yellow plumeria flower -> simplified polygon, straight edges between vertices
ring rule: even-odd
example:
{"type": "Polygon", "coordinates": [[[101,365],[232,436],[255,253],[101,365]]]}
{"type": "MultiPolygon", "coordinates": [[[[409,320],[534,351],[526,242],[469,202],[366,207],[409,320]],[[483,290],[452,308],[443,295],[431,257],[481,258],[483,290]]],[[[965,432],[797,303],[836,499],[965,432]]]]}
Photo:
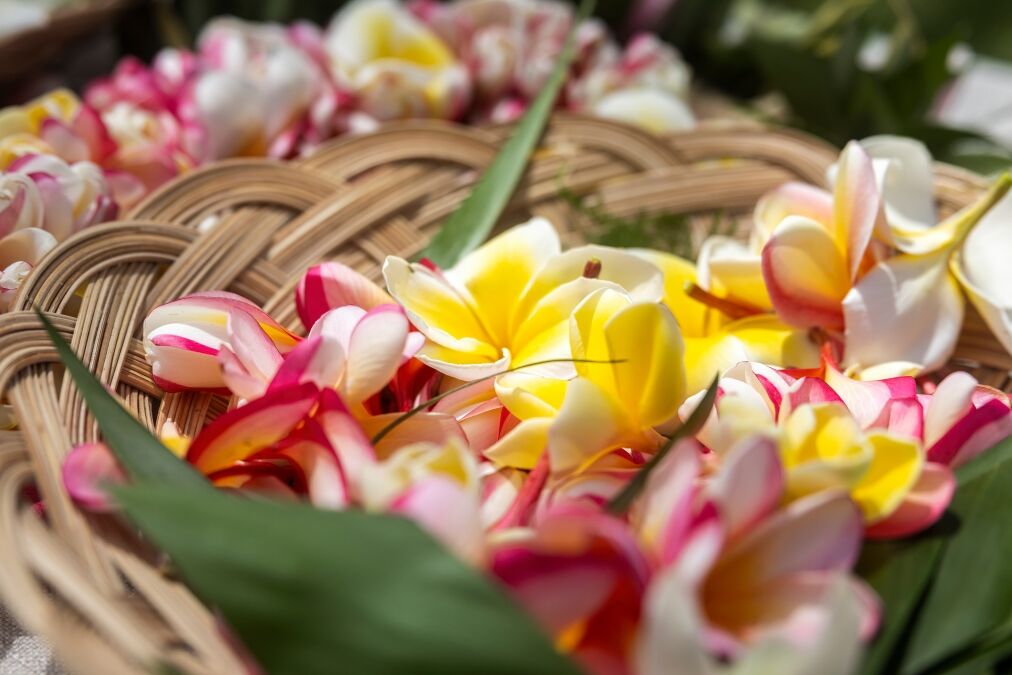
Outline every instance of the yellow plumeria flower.
{"type": "MultiPolygon", "coordinates": [[[[723,373],[741,361],[761,362],[779,367],[812,368],[820,364],[818,347],[809,337],[808,331],[788,326],[773,314],[759,313],[735,318],[688,294],[687,287],[700,284],[700,272],[697,266],[677,256],[656,251],[638,250],[639,254],[663,271],[665,288],[664,302],[677,319],[685,340],[685,365],[688,391],[704,390],[716,375],[723,373]]],[[[739,295],[730,295],[737,301],[743,293],[744,282],[735,286],[739,295]]],[[[705,252],[701,252],[700,268],[704,268],[705,252]]],[[[725,272],[725,279],[731,275],[725,272]]]]}
{"type": "MultiPolygon", "coordinates": [[[[446,271],[391,256],[386,260],[383,271],[389,293],[404,307],[412,323],[428,339],[417,357],[438,371],[463,380],[474,380],[514,367],[546,360],[570,358],[569,318],[574,309],[593,292],[604,287],[628,292],[635,300],[658,301],[663,293],[663,280],[660,270],[630,253],[601,246],[583,246],[562,253],[558,236],[549,221],[537,218],[497,236],[446,271]]],[[[559,364],[541,370],[565,379],[575,372],[570,364],[559,364]]]]}
{"type": "Polygon", "coordinates": [[[793,498],[828,489],[840,488],[847,491],[862,510],[866,523],[871,524],[883,520],[894,512],[917,482],[925,463],[924,450],[916,440],[879,430],[862,433],[856,420],[842,405],[835,403],[801,405],[793,411],[782,425],[781,454],[787,474],[787,492],[793,498]]]}
{"type": "Polygon", "coordinates": [[[674,418],[686,391],[681,333],[674,316],[662,303],[636,302],[625,292],[603,287],[589,296],[574,311],[569,325],[573,358],[595,362],[576,362],[577,377],[569,382],[523,373],[512,373],[502,376],[497,384],[497,394],[509,411],[524,421],[502,441],[485,452],[486,457],[502,465],[530,468],[536,463],[545,447],[549,448],[551,470],[555,475],[581,471],[611,450],[624,447],[653,452],[661,438],[653,429],[674,418]]]}
{"type": "Polygon", "coordinates": [[[410,117],[454,117],[469,99],[470,84],[466,69],[455,58],[449,46],[398,2],[391,0],[356,0],[337,14],[327,31],[326,47],[338,79],[357,95],[361,109],[378,120],[410,117]]]}

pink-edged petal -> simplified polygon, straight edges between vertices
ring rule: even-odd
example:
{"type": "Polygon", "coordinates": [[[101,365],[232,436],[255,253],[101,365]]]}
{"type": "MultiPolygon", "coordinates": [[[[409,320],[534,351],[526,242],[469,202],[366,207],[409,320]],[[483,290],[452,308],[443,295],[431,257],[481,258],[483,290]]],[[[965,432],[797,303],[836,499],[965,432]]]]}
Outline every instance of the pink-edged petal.
{"type": "Polygon", "coordinates": [[[701,470],[698,455],[698,446],[692,440],[686,439],[677,444],[651,474],[647,486],[639,500],[633,515],[641,539],[658,554],[662,560],[673,560],[685,544],[694,517],[693,506],[696,494],[695,483],[701,470]]]}
{"type": "Polygon", "coordinates": [[[825,190],[806,183],[788,182],[767,193],[757,202],[754,214],[755,229],[752,243],[759,249],[763,246],[781,221],[790,215],[803,216],[829,227],[833,221],[833,196],[825,190]]]}
{"type": "Polygon", "coordinates": [[[283,361],[281,353],[256,320],[247,312],[234,310],[229,312],[227,326],[229,347],[248,374],[263,384],[262,391],[273,378],[283,361]]]}
{"type": "Polygon", "coordinates": [[[328,336],[316,335],[307,339],[294,348],[284,359],[274,376],[267,390],[272,391],[311,381],[322,389],[337,387],[340,382],[345,368],[345,352],[337,340],[328,336]]]}
{"type": "Polygon", "coordinates": [[[872,422],[871,427],[885,429],[895,434],[919,440],[923,439],[924,429],[924,411],[923,406],[918,397],[914,397],[889,400],[883,408],[878,418],[872,422]]]}
{"type": "Polygon", "coordinates": [[[337,509],[345,508],[349,501],[349,488],[337,454],[331,446],[327,435],[318,422],[312,420],[292,434],[277,452],[297,465],[304,475],[308,494],[311,503],[320,508],[337,509]]]}
{"type": "Polygon", "coordinates": [[[550,632],[555,634],[598,611],[617,587],[624,586],[634,604],[630,609],[635,612],[649,573],[649,566],[628,527],[622,522],[593,509],[569,506],[558,508],[540,521],[532,538],[503,543],[493,552],[489,567],[491,573],[508,587],[516,599],[550,632]]]}
{"type": "Polygon", "coordinates": [[[340,466],[352,492],[359,483],[362,473],[366,467],[376,463],[376,452],[364,428],[350,413],[346,405],[334,390],[324,389],[320,394],[319,405],[314,414],[314,419],[321,427],[331,447],[339,460],[340,466]]]}
{"type": "Polygon", "coordinates": [[[326,262],[310,267],[300,281],[296,291],[296,306],[299,316],[307,330],[312,327],[321,316],[332,309],[348,305],[352,305],[368,310],[394,301],[384,290],[361,274],[339,262],[326,262]]]}
{"type": "Polygon", "coordinates": [[[973,409],[955,423],[941,438],[928,448],[927,456],[930,461],[948,465],[957,468],[989,449],[1012,434],[1012,412],[1004,402],[999,399],[991,399],[978,408],[973,409]]]}
{"type": "Polygon", "coordinates": [[[393,377],[402,362],[405,343],[409,330],[408,321],[402,308],[398,305],[386,304],[370,310],[355,326],[350,336],[342,389],[348,402],[353,404],[364,400],[384,387],[393,377]]]}
{"type": "Polygon", "coordinates": [[[222,345],[216,357],[221,370],[221,377],[228,389],[235,395],[244,400],[249,400],[260,397],[266,390],[268,384],[260,377],[251,373],[235,353],[226,345],[222,345]]]}
{"type": "Polygon", "coordinates": [[[924,466],[917,482],[898,507],[891,515],[867,528],[865,534],[868,538],[897,538],[909,536],[928,528],[940,518],[951,501],[956,488],[955,478],[950,468],[944,465],[928,462],[924,466]]]}
{"type": "Polygon", "coordinates": [[[963,371],[955,371],[942,380],[936,388],[930,399],[925,411],[925,423],[924,440],[926,447],[930,447],[939,441],[944,434],[973,409],[973,398],[979,382],[971,375],[963,371]]]}
{"type": "Polygon", "coordinates": [[[840,157],[834,190],[833,219],[836,240],[847,253],[849,279],[855,279],[863,261],[865,252],[877,225],[881,228],[884,217],[882,203],[871,159],[859,143],[851,141],[844,149],[840,157]]]}
{"type": "Polygon", "coordinates": [[[796,327],[807,328],[818,326],[839,331],[843,326],[842,302],[852,284],[845,254],[832,234],[825,226],[810,219],[798,216],[790,216],[779,224],[762,250],[762,272],[773,307],[784,322],[796,327]]]}
{"type": "Polygon", "coordinates": [[[728,454],[720,470],[707,488],[713,499],[718,504],[728,538],[733,539],[739,537],[768,515],[779,505],[785,486],[784,475],[777,444],[773,439],[762,436],[751,436],[740,441],[728,454]]]}
{"type": "Polygon", "coordinates": [[[318,390],[315,384],[308,383],[275,391],[268,395],[226,413],[216,419],[203,429],[191,445],[187,453],[187,460],[203,472],[208,473],[223,469],[255,452],[281,440],[308,414],[317,401],[318,390]]]}
{"type": "Polygon", "coordinates": [[[738,579],[739,583],[760,584],[787,577],[796,573],[850,569],[860,549],[864,526],[861,512],[845,493],[826,491],[813,494],[794,501],[759,524],[732,545],[718,563],[722,574],[728,574],[728,579],[738,579]]]}
{"type": "Polygon", "coordinates": [[[127,476],[107,446],[103,443],[94,442],[75,446],[64,460],[62,467],[63,484],[67,492],[76,503],[91,511],[104,512],[113,511],[117,507],[103,486],[124,484],[127,480],[127,476]]]}
{"type": "Polygon", "coordinates": [[[837,394],[857,420],[863,429],[867,428],[881,416],[886,405],[891,400],[915,397],[917,393],[916,382],[913,377],[900,377],[871,381],[859,381],[846,376],[831,363],[826,366],[825,381],[837,394]]]}
{"type": "Polygon", "coordinates": [[[439,475],[432,475],[414,484],[390,505],[390,510],[408,517],[417,522],[460,558],[472,564],[479,564],[484,556],[484,536],[477,495],[456,481],[439,475]]]}
{"type": "Polygon", "coordinates": [[[785,420],[795,410],[799,407],[807,404],[836,403],[844,404],[843,400],[832,387],[823,380],[813,377],[802,377],[794,382],[788,391],[787,396],[782,402],[778,419],[785,420]]]}

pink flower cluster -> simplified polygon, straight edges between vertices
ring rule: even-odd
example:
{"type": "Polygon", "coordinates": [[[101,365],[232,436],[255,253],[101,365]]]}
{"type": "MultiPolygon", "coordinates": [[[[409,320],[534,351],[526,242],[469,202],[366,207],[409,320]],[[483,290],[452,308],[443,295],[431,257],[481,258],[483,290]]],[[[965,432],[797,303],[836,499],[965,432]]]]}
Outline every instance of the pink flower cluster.
{"type": "MultiPolygon", "coordinates": [[[[325,30],[303,21],[289,26],[247,23],[229,17],[212,20],[201,33],[195,51],[165,48],[149,66],[130,56],[121,61],[111,75],[87,86],[82,100],[60,89],[24,106],[0,111],[0,237],[37,224],[26,209],[40,201],[18,197],[24,189],[21,168],[29,156],[51,155],[76,168],[94,165],[102,170],[89,178],[104,201],[80,204],[74,187],[57,180],[62,197],[36,179],[53,171],[32,171],[43,204],[36,212],[62,209],[51,201],[75,201],[74,229],[124,213],[152,190],[190,168],[219,159],[240,156],[295,157],[309,153],[322,142],[344,133],[370,131],[386,120],[409,117],[433,117],[473,123],[510,121],[519,117],[547,79],[573,20],[572,7],[556,0],[463,0],[447,4],[421,0],[408,7],[393,0],[358,0],[340,11],[325,30]]],[[[693,116],[684,102],[690,73],[675,51],[648,34],[635,38],[623,51],[598,21],[587,21],[578,28],[578,52],[559,106],[640,124],[658,133],[693,125],[693,116]]],[[[19,239],[0,244],[0,286],[8,304],[20,282],[45,252],[70,232],[65,228],[42,228],[54,237],[34,237],[29,251],[19,239]]]]}

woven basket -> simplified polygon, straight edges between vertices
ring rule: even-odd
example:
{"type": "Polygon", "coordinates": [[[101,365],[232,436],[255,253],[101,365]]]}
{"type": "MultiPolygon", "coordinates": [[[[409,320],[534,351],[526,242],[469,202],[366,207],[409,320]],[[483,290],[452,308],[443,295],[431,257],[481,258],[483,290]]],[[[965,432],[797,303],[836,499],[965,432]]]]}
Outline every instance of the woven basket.
{"type": "MultiPolygon", "coordinates": [[[[75,390],[63,376],[56,355],[30,308],[42,308],[90,367],[150,429],[171,418],[184,432],[193,433],[226,408],[225,397],[191,393],[165,395],[152,381],[137,333],[143,317],[154,306],[194,291],[226,288],[256,301],[281,322],[298,330],[292,290],[308,265],[335,258],[376,279],[385,255],[412,256],[469,190],[480,169],[489,163],[508,129],[483,130],[433,122],[394,124],[374,134],[338,140],[301,164],[243,160],[224,162],[189,174],[152,195],[124,221],[90,228],[57,247],[30,277],[11,313],[0,316],[0,390],[21,420],[20,431],[0,432],[0,598],[25,628],[49,638],[66,667],[81,673],[141,672],[162,661],[190,673],[237,673],[241,665],[216,628],[216,618],[177,581],[163,574],[164,561],[114,517],[84,514],[71,504],[60,483],[60,461],[73,444],[96,439],[96,428],[75,390]],[[45,501],[45,519],[30,505],[33,485],[45,501]],[[212,214],[218,214],[216,226],[205,227],[212,214]]],[[[578,243],[587,224],[558,193],[561,185],[619,217],[655,212],[693,214],[710,225],[714,212],[743,225],[760,194],[792,178],[823,185],[826,168],[838,155],[833,148],[797,133],[753,129],[706,129],[662,139],[618,124],[575,117],[558,117],[552,125],[504,219],[505,226],[539,213],[555,223],[567,244],[578,243]]],[[[991,386],[1008,389],[1012,361],[971,310],[953,363],[991,386]]],[[[945,215],[971,201],[986,187],[981,178],[947,166],[936,167],[936,194],[945,215]]]]}

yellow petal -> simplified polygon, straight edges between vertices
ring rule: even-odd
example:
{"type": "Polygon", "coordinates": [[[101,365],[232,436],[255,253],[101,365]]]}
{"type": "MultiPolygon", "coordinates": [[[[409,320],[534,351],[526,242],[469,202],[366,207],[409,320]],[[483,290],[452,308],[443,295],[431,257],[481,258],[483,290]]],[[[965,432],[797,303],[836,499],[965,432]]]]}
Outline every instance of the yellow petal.
{"type": "Polygon", "coordinates": [[[874,431],[867,434],[866,439],[872,449],[873,459],[867,471],[851,492],[852,497],[862,510],[867,523],[873,523],[889,516],[895,511],[919,478],[924,464],[924,453],[919,443],[914,440],[894,435],[884,431],[874,431]]]}
{"type": "Polygon", "coordinates": [[[627,408],[629,418],[640,428],[654,427],[674,416],[685,395],[684,345],[678,325],[669,309],[659,303],[641,303],[632,305],[618,312],[605,326],[605,336],[611,358],[622,361],[612,365],[618,398],[627,408]]]}
{"type": "Polygon", "coordinates": [[[551,418],[541,417],[524,421],[519,424],[485,451],[484,456],[500,467],[510,467],[529,470],[534,468],[548,446],[549,431],[553,422],[551,418]]]}
{"type": "MultiPolygon", "coordinates": [[[[597,361],[607,361],[611,359],[611,352],[605,336],[605,326],[620,311],[631,305],[631,299],[624,293],[609,289],[602,289],[587,297],[573,313],[570,325],[571,352],[574,359],[583,359],[597,361]]],[[[607,363],[578,363],[573,364],[581,376],[592,380],[611,395],[617,394],[613,368],[607,363]]]]}
{"type": "Polygon", "coordinates": [[[523,371],[515,371],[500,375],[495,382],[495,394],[511,414],[522,420],[540,417],[551,417],[557,414],[562,405],[566,392],[567,380],[544,376],[523,371]]]}
{"type": "Polygon", "coordinates": [[[689,261],[671,254],[645,249],[636,249],[635,253],[652,263],[662,271],[664,279],[664,302],[672,312],[680,325],[683,336],[687,338],[706,337],[728,320],[724,314],[688,296],[685,291],[687,284],[697,282],[696,266],[689,261]]]}
{"type": "Polygon", "coordinates": [[[873,460],[873,450],[863,437],[856,421],[842,405],[833,403],[804,405],[793,410],[783,425],[782,459],[788,472],[788,492],[793,497],[799,497],[810,493],[832,488],[849,490],[861,480],[868,470],[873,460]]]}
{"type": "Polygon", "coordinates": [[[619,403],[608,393],[586,378],[577,378],[569,384],[563,405],[549,430],[549,464],[554,475],[565,474],[581,470],[612,449],[618,446],[627,436],[630,426],[619,403]]]}
{"type": "Polygon", "coordinates": [[[559,239],[552,225],[543,218],[535,218],[525,224],[514,227],[495,237],[457,263],[452,269],[446,270],[445,275],[455,286],[467,289],[483,325],[488,330],[496,344],[506,345],[509,334],[509,321],[514,304],[539,269],[550,259],[560,253],[559,239]]]}
{"type": "Polygon", "coordinates": [[[389,293],[404,307],[414,326],[431,341],[450,350],[492,361],[500,358],[500,352],[473,310],[473,302],[462,289],[455,288],[435,273],[420,264],[411,264],[400,258],[391,256],[385,261],[383,271],[389,293]]]}
{"type": "Polygon", "coordinates": [[[597,245],[588,245],[571,249],[553,258],[542,267],[532,280],[515,308],[511,323],[512,332],[517,332],[531,314],[536,304],[553,290],[567,283],[584,276],[589,262],[597,268],[594,278],[603,282],[609,282],[625,290],[634,300],[656,302],[664,297],[664,279],[660,269],[631,252],[597,245]]]}
{"type": "Polygon", "coordinates": [[[699,253],[700,284],[705,289],[719,297],[726,297],[748,306],[763,310],[771,310],[772,306],[762,273],[761,257],[740,242],[726,237],[714,236],[707,239],[699,253]]]}

